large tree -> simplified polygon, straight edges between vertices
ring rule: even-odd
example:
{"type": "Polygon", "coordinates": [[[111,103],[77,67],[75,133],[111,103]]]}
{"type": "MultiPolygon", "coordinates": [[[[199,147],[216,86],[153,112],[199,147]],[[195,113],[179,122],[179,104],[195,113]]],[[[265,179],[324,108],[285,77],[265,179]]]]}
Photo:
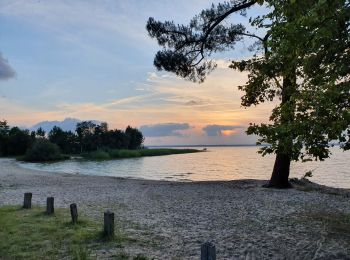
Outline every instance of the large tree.
{"type": "Polygon", "coordinates": [[[150,36],[157,39],[159,45],[163,47],[155,56],[154,64],[157,69],[173,72],[177,75],[195,82],[203,82],[205,78],[216,66],[214,53],[233,49],[237,42],[255,39],[255,43],[249,48],[252,53],[251,58],[232,62],[230,67],[237,70],[249,72],[248,81],[238,88],[245,92],[242,98],[242,106],[247,107],[267,101],[279,101],[278,105],[274,108],[267,124],[251,124],[246,133],[260,136],[259,143],[270,144],[262,147],[260,151],[263,155],[275,153],[276,157],[272,175],[267,187],[285,188],[290,186],[288,179],[291,160],[323,160],[329,157],[330,149],[334,142],[339,142],[342,149],[346,150],[350,149],[350,111],[350,47],[349,30],[350,4],[348,0],[232,0],[207,8],[192,19],[188,25],[179,25],[171,21],[161,22],[149,17],[147,28],[150,36]],[[267,14],[249,17],[249,25],[253,30],[248,31],[245,24],[235,23],[231,16],[236,13],[246,16],[248,8],[262,4],[267,14]]]}

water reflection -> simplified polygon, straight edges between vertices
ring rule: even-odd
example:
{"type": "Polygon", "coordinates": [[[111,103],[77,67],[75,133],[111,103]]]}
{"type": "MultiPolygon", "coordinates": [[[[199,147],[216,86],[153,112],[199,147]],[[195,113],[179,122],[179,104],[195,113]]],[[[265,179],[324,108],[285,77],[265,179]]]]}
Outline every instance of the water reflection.
{"type": "MultiPolygon", "coordinates": [[[[257,153],[257,147],[210,147],[207,152],[153,157],[135,158],[93,162],[94,161],[75,160],[53,163],[39,164],[35,163],[19,163],[24,167],[48,171],[78,174],[109,176],[148,179],[157,180],[190,181],[224,180],[245,179],[269,179],[274,160],[273,156],[262,157],[257,153]]],[[[292,163],[291,170],[291,177],[300,177],[307,171],[314,170],[311,180],[319,183],[336,187],[350,188],[350,171],[349,167],[350,157],[350,152],[343,152],[337,148],[334,148],[332,157],[323,162],[292,163]]]]}

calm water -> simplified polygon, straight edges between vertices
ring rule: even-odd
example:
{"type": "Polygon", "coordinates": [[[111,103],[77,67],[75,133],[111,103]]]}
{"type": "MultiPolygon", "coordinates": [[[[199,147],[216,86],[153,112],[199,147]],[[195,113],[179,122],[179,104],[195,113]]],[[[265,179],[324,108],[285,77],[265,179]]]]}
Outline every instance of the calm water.
{"type": "MultiPolygon", "coordinates": [[[[123,177],[159,180],[188,181],[219,180],[252,179],[269,179],[272,169],[274,160],[274,156],[261,157],[257,152],[258,148],[254,147],[209,147],[207,152],[153,157],[136,158],[94,162],[90,161],[76,160],[42,164],[34,163],[19,163],[22,167],[40,170],[76,174],[80,174],[123,177]]],[[[291,170],[291,177],[300,177],[307,171],[314,170],[311,180],[318,183],[336,187],[350,188],[350,152],[343,152],[338,148],[334,148],[330,159],[322,162],[292,163],[291,170]]]]}

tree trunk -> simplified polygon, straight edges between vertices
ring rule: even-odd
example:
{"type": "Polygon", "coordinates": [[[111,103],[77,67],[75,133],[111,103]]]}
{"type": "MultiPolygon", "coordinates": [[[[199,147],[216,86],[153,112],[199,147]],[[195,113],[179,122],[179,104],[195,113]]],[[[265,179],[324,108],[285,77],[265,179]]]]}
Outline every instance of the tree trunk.
{"type": "MultiPolygon", "coordinates": [[[[292,150],[293,142],[293,136],[288,136],[284,138],[286,139],[280,141],[279,146],[280,146],[277,152],[273,170],[271,178],[268,184],[264,185],[264,187],[275,188],[279,188],[281,189],[286,188],[290,188],[291,186],[288,179],[289,178],[291,157],[290,155],[292,150]]],[[[280,124],[288,126],[290,124],[294,121],[294,110],[292,113],[288,108],[285,110],[284,106],[290,104],[292,95],[295,91],[296,79],[296,75],[294,71],[292,74],[287,77],[283,78],[282,95],[282,99],[281,106],[282,112],[280,122],[280,124]]]]}
{"type": "Polygon", "coordinates": [[[279,188],[281,189],[286,188],[290,188],[291,186],[288,179],[289,177],[290,167],[290,163],[291,161],[289,156],[285,154],[279,153],[276,156],[275,162],[271,178],[269,182],[265,187],[272,188],[279,188]]]}

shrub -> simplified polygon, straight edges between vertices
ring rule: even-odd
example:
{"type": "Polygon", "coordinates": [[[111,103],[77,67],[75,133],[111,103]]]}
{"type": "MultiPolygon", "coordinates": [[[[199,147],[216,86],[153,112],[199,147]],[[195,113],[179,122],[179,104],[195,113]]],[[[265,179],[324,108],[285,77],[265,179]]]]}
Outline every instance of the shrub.
{"type": "Polygon", "coordinates": [[[134,158],[148,156],[158,156],[165,155],[178,154],[191,153],[200,152],[200,150],[192,149],[169,149],[165,148],[153,149],[139,149],[135,150],[121,149],[108,149],[108,148],[104,150],[100,150],[93,152],[86,153],[82,154],[83,157],[87,159],[96,160],[115,159],[128,158],[134,158]]]}
{"type": "Polygon", "coordinates": [[[57,145],[52,143],[47,140],[43,139],[38,139],[30,149],[28,149],[23,159],[26,161],[33,162],[53,161],[58,160],[65,159],[65,157],[61,155],[59,148],[57,145]]]}
{"type": "Polygon", "coordinates": [[[102,150],[98,150],[93,152],[83,154],[83,158],[84,157],[89,159],[102,160],[110,159],[110,155],[106,152],[102,150]]]}
{"type": "Polygon", "coordinates": [[[111,157],[114,158],[128,158],[139,157],[141,156],[138,150],[134,150],[120,149],[113,149],[108,151],[111,157]]]}

